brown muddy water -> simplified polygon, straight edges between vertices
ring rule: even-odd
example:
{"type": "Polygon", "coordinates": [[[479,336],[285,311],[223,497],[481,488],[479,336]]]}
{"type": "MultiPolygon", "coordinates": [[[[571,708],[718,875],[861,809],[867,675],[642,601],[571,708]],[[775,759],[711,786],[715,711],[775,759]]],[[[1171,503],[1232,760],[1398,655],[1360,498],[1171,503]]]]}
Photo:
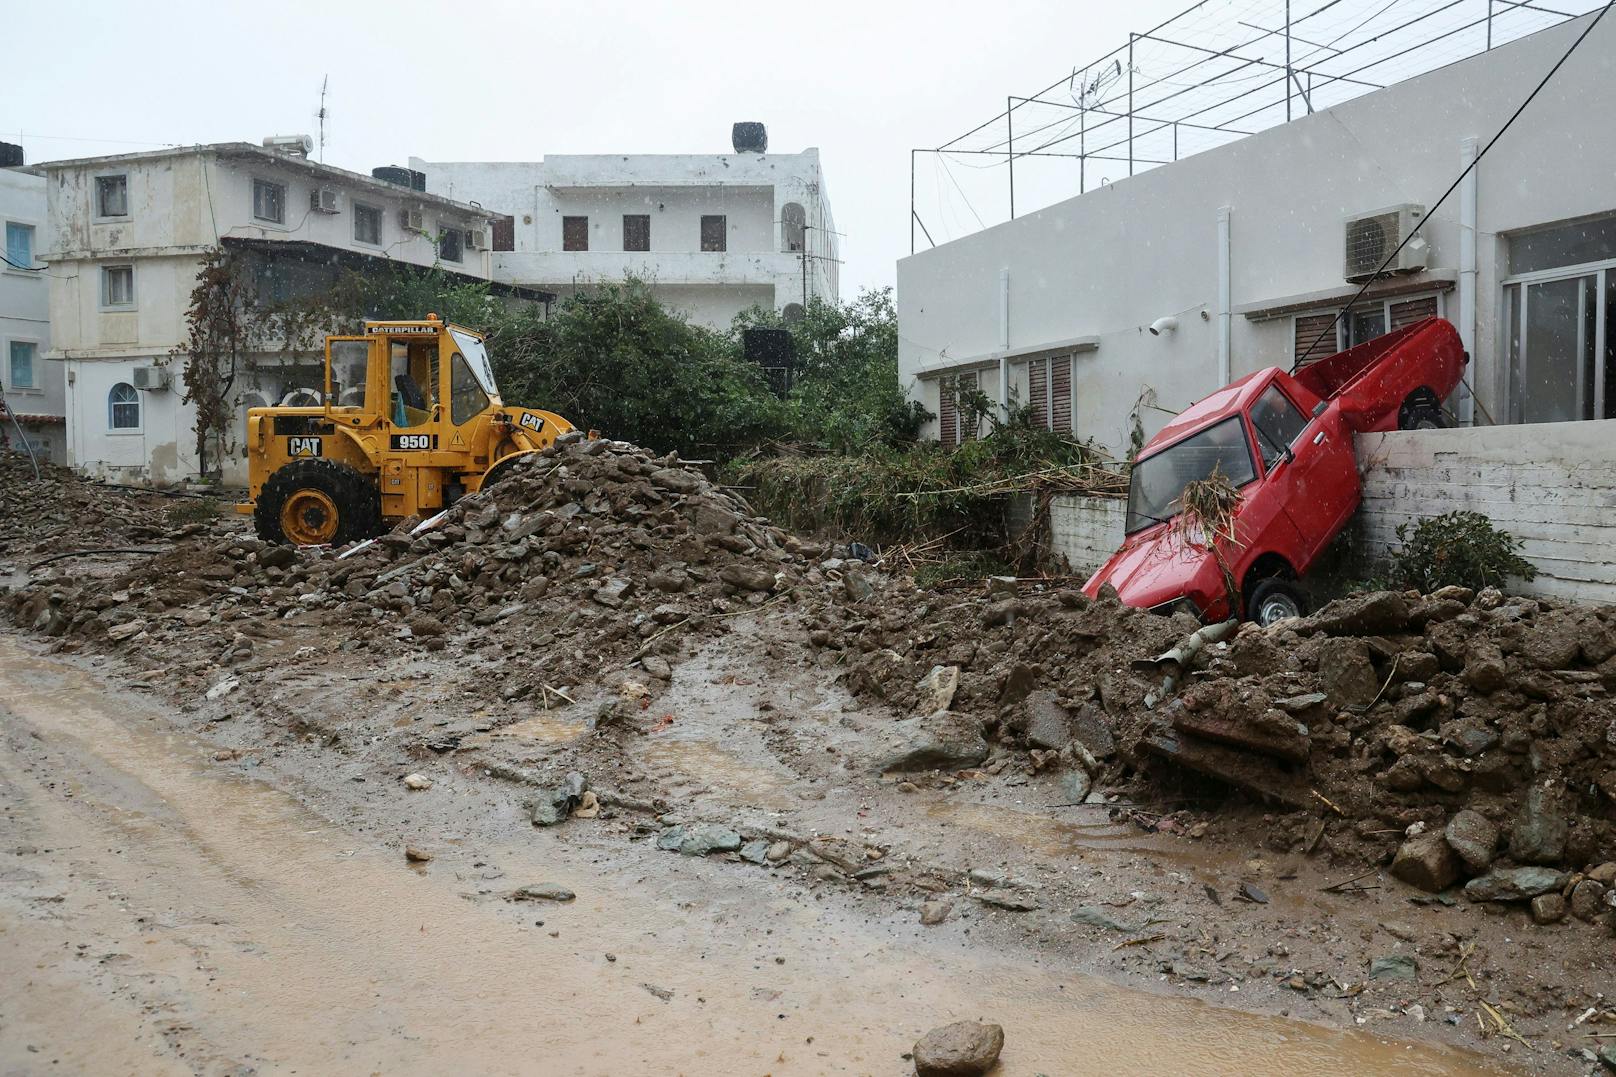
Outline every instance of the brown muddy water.
{"type": "Polygon", "coordinates": [[[514,878],[558,881],[580,894],[570,905],[521,905],[477,899],[476,866],[454,854],[467,835],[437,834],[438,859],[414,869],[404,863],[393,832],[378,832],[352,804],[309,792],[309,803],[214,763],[212,746],[171,726],[172,713],[65,661],[42,657],[0,635],[0,1016],[0,1073],[200,1073],[879,1074],[913,1073],[902,1056],[927,1027],[974,1017],[1004,1024],[1007,1044],[998,1074],[1455,1074],[1480,1072],[1474,1057],[1121,988],[1040,963],[922,943],[820,903],[722,894],[723,915],[704,914],[652,869],[628,888],[598,855],[541,835],[476,839],[477,850],[514,878]]]}

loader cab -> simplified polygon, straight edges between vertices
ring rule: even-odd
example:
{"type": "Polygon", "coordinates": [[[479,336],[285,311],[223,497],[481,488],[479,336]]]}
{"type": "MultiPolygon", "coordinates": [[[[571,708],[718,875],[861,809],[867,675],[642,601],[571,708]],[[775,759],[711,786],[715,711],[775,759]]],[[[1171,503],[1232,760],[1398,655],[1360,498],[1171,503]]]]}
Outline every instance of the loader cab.
{"type": "Polygon", "coordinates": [[[327,381],[324,396],[337,422],[348,425],[443,434],[450,428],[462,427],[501,402],[487,353],[479,334],[429,318],[420,322],[367,322],[363,336],[332,337],[327,340],[327,381]]]}

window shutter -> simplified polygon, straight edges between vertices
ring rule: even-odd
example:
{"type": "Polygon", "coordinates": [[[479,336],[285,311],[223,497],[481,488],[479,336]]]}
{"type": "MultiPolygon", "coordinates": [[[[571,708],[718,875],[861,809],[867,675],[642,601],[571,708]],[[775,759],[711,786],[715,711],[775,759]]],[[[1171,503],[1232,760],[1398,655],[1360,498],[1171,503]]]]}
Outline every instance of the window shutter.
{"type": "Polygon", "coordinates": [[[938,378],[939,404],[938,408],[939,440],[944,447],[953,447],[958,442],[958,417],[956,405],[954,379],[950,377],[938,378]]]}
{"type": "Polygon", "coordinates": [[[1050,361],[1050,374],[1052,403],[1050,428],[1058,432],[1069,433],[1074,431],[1072,411],[1072,356],[1061,356],[1050,361]]]}
{"type": "Polygon", "coordinates": [[[1336,353],[1338,349],[1335,336],[1327,332],[1335,321],[1337,311],[1332,310],[1322,313],[1297,315],[1294,319],[1294,342],[1293,359],[1299,361],[1306,354],[1310,363],[1336,353]],[[1327,334],[1314,348],[1314,343],[1322,332],[1327,334]],[[1311,346],[1312,352],[1307,354],[1311,346]]]}
{"type": "Polygon", "coordinates": [[[1032,423],[1039,428],[1050,429],[1048,366],[1049,362],[1046,358],[1032,359],[1028,364],[1029,402],[1032,423]]]}
{"type": "Polygon", "coordinates": [[[1423,319],[1436,316],[1438,312],[1438,301],[1436,296],[1426,296],[1391,304],[1389,331],[1401,328],[1423,319]]]}

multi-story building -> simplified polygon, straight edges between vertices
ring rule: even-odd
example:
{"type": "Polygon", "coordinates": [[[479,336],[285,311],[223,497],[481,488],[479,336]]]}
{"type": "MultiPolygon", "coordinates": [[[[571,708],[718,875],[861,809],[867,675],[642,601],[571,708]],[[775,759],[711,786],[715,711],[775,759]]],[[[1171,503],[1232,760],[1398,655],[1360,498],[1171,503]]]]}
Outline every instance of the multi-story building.
{"type": "Polygon", "coordinates": [[[47,268],[39,258],[39,241],[46,229],[46,180],[41,172],[23,167],[22,147],[0,142],[0,227],[4,233],[3,259],[0,263],[0,396],[0,446],[22,451],[24,439],[38,457],[59,463],[65,462],[65,372],[60,364],[46,361],[51,342],[47,268]]]}
{"type": "Polygon", "coordinates": [[[795,318],[811,296],[834,301],[838,295],[838,242],[817,149],[791,154],[770,154],[760,125],[738,125],[733,153],[676,155],[548,155],[540,162],[428,162],[412,157],[410,167],[426,174],[434,188],[456,199],[475,202],[506,216],[494,226],[493,279],[568,295],[592,285],[635,276],[649,283],[658,299],[704,325],[726,328],[737,313],[757,305],[795,318]]]}
{"type": "MultiPolygon", "coordinates": [[[[306,136],[265,140],[267,145],[228,143],[45,163],[41,167],[48,185],[48,223],[38,257],[49,263],[51,344],[48,356],[66,366],[67,462],[90,473],[127,481],[176,482],[207,472],[230,484],[244,482],[245,460],[239,444],[219,444],[203,455],[197,452],[195,408],[183,402],[182,361],[166,363],[187,340],[187,315],[203,259],[219,247],[241,253],[259,297],[273,302],[320,289],[344,269],[391,263],[438,266],[476,281],[490,278],[489,212],[429,192],[402,169],[377,169],[388,181],[309,161],[306,136]]],[[[242,381],[232,399],[244,421],[246,410],[324,385],[320,356],[305,351],[255,355],[255,379],[242,381]]]]}

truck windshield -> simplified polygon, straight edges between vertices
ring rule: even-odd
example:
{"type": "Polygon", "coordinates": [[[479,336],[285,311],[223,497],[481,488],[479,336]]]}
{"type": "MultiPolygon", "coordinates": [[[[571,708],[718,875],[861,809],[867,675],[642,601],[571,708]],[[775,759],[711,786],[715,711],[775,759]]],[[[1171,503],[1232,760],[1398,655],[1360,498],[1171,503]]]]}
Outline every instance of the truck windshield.
{"type": "Polygon", "coordinates": [[[1238,488],[1251,481],[1255,474],[1249,443],[1238,416],[1232,416],[1211,427],[1185,438],[1139,462],[1132,468],[1125,531],[1129,534],[1176,515],[1180,510],[1179,500],[1188,482],[1208,478],[1216,468],[1238,488]]]}

